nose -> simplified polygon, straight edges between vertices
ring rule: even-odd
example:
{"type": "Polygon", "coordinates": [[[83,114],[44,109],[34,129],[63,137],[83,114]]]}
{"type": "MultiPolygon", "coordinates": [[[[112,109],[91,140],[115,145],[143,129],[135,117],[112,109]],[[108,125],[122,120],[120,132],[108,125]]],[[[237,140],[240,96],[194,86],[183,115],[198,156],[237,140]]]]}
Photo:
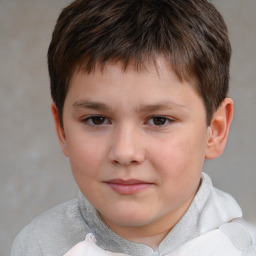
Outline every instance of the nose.
{"type": "Polygon", "coordinates": [[[142,136],[141,135],[139,131],[135,128],[134,127],[130,127],[127,125],[128,126],[117,128],[113,134],[109,154],[110,161],[115,164],[125,165],[127,166],[133,164],[138,164],[142,163],[145,159],[145,153],[142,136]]]}

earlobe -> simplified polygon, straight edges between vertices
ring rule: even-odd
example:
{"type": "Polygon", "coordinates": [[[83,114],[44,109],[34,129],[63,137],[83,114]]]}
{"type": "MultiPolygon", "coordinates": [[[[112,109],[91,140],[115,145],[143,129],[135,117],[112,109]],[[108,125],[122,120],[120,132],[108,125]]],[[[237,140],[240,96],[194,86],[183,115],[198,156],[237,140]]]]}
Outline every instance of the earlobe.
{"type": "Polygon", "coordinates": [[[233,100],[229,98],[225,98],[221,105],[216,111],[213,116],[210,126],[207,128],[209,129],[207,145],[205,156],[206,159],[213,159],[219,157],[222,153],[224,149],[226,144],[230,126],[232,121],[233,115],[233,100]]]}
{"type": "Polygon", "coordinates": [[[55,124],[55,127],[59,142],[61,146],[63,154],[66,156],[68,156],[66,145],[66,138],[64,129],[59,119],[58,111],[56,106],[55,103],[52,103],[51,106],[51,110],[55,124]]]}

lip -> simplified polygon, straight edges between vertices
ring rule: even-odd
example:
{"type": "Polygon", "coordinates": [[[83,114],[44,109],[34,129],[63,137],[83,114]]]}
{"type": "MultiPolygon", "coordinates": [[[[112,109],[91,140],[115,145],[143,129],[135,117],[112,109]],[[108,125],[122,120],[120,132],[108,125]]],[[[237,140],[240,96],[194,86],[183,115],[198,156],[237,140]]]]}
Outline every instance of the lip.
{"type": "Polygon", "coordinates": [[[135,179],[124,180],[122,179],[113,179],[105,182],[111,189],[120,194],[127,195],[131,194],[135,194],[141,192],[151,186],[153,183],[148,182],[135,179]]]}

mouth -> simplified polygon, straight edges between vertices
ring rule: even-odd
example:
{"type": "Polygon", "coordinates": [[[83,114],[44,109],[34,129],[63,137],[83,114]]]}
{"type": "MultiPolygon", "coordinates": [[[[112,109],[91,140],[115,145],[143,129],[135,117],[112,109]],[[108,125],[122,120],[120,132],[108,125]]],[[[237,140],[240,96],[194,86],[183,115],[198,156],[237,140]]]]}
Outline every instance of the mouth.
{"type": "Polygon", "coordinates": [[[154,184],[148,182],[135,179],[126,180],[118,179],[113,179],[105,182],[111,189],[120,194],[126,195],[135,194],[140,192],[146,189],[152,185],[154,184]]]}

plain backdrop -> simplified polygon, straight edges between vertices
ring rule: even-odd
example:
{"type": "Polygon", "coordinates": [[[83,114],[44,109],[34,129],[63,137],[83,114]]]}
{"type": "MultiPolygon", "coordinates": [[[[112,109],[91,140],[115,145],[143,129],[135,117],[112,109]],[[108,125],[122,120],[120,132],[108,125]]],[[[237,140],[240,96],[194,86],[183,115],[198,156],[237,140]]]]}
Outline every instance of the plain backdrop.
{"type": "MultiPolygon", "coordinates": [[[[50,111],[51,100],[50,95],[46,55],[53,27],[60,11],[70,0],[0,0],[0,161],[1,165],[0,174],[0,255],[10,255],[11,245],[16,234],[38,214],[56,205],[76,197],[77,193],[77,188],[73,180],[68,161],[62,154],[58,144],[50,111]]],[[[205,171],[211,175],[215,186],[232,194],[237,200],[243,209],[245,218],[256,224],[256,166],[255,162],[256,156],[256,57],[256,0],[212,0],[223,15],[229,28],[230,37],[233,48],[233,54],[231,68],[230,94],[235,102],[235,116],[225,152],[219,159],[206,162],[205,171]]]]}

